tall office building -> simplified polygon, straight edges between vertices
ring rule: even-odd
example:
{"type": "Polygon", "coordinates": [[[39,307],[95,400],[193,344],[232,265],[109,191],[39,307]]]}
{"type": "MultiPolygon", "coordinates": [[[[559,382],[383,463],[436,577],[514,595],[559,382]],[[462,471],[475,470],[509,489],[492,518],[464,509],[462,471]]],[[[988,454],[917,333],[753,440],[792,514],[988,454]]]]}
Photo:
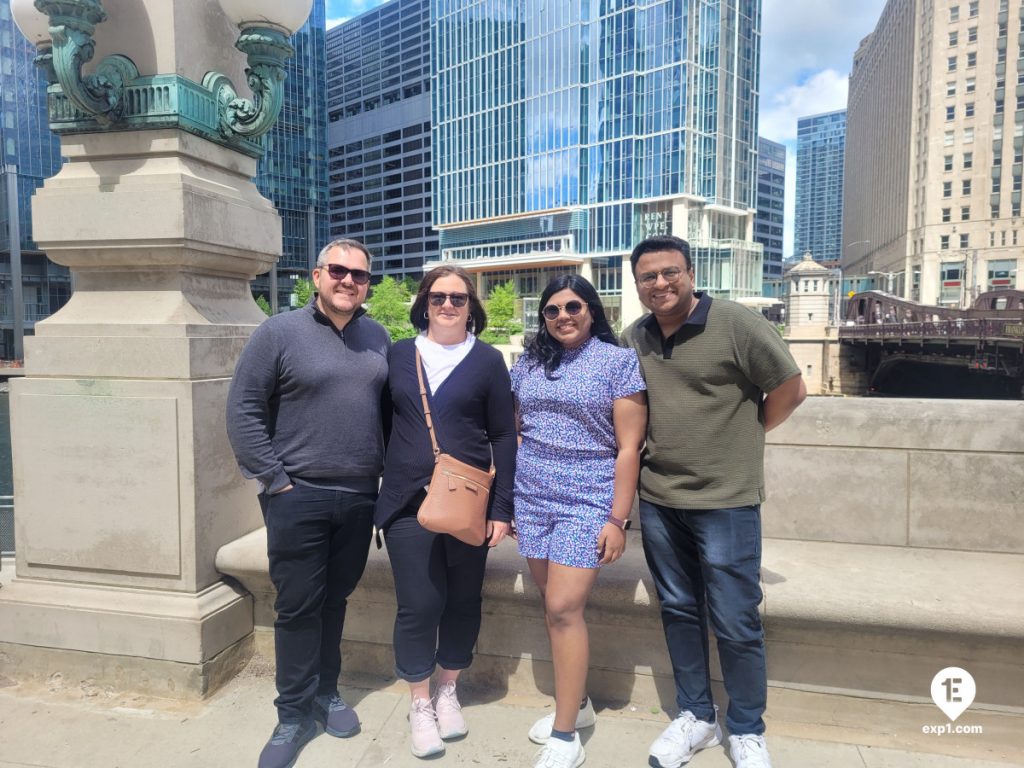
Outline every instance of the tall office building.
{"type": "Polygon", "coordinates": [[[798,256],[810,251],[815,261],[831,261],[841,258],[843,237],[842,230],[843,195],[846,135],[846,110],[798,118],[797,161],[794,250],[798,256]]]}
{"type": "Polygon", "coordinates": [[[768,289],[768,284],[776,285],[781,281],[783,272],[783,244],[785,192],[786,146],[759,136],[758,142],[757,199],[754,233],[755,240],[763,245],[763,279],[765,286],[761,293],[767,296],[780,295],[773,289],[768,289]]]}
{"type": "Polygon", "coordinates": [[[33,192],[49,177],[55,174],[61,166],[60,141],[49,129],[46,100],[46,82],[33,63],[36,48],[22,36],[12,20],[8,0],[0,0],[0,96],[2,100],[0,128],[3,161],[0,165],[0,358],[9,359],[14,356],[14,318],[10,226],[12,220],[11,211],[17,210],[20,236],[24,330],[31,335],[35,323],[59,309],[70,296],[70,277],[67,269],[49,261],[33,240],[30,203],[33,192]],[[10,200],[7,193],[9,175],[16,180],[17,194],[15,200],[10,200]]]}
{"type": "Polygon", "coordinates": [[[551,277],[573,269],[590,278],[604,296],[612,318],[627,320],[640,314],[627,257],[634,244],[651,233],[673,233],[692,243],[698,287],[726,297],[758,296],[762,280],[761,246],[753,241],[761,3],[757,0],[663,0],[571,3],[529,0],[514,4],[437,0],[432,4],[434,226],[440,231],[441,261],[458,263],[476,274],[484,295],[494,284],[513,279],[521,295],[536,297],[551,277]]]}
{"type": "MultiPolygon", "coordinates": [[[[277,266],[279,304],[286,307],[295,278],[308,277],[318,252],[328,239],[325,56],[325,0],[314,0],[311,13],[305,25],[290,38],[296,54],[288,60],[284,99],[280,117],[264,138],[265,156],[259,161],[256,182],[261,193],[274,203],[282,219],[283,252],[277,266]]],[[[270,278],[265,274],[254,281],[253,291],[269,296],[270,278]]]]}
{"type": "Polygon", "coordinates": [[[872,34],[863,40],[854,57],[848,104],[847,167],[843,241],[848,244],[843,262],[845,276],[874,276],[876,286],[924,303],[963,307],[981,292],[1010,287],[1024,288],[1021,272],[1024,225],[1021,220],[1022,171],[1024,152],[1024,30],[1019,23],[1020,2],[1004,0],[889,0],[872,34]]]}
{"type": "Polygon", "coordinates": [[[374,265],[375,275],[421,278],[425,261],[438,257],[438,238],[431,226],[430,203],[431,194],[430,11],[428,0],[394,0],[329,30],[327,40],[328,133],[331,236],[357,238],[366,244],[377,259],[374,265]]]}

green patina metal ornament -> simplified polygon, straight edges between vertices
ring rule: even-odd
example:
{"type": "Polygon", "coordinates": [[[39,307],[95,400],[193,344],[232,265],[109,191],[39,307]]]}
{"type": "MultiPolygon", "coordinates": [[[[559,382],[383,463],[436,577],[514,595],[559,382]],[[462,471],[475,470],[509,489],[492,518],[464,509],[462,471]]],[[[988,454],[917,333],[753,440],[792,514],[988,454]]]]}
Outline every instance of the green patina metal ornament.
{"type": "Polygon", "coordinates": [[[245,27],[235,46],[248,56],[247,81],[255,97],[251,100],[239,97],[231,80],[221,73],[209,72],[200,84],[176,74],[140,76],[133,62],[125,56],[111,55],[100,62],[94,75],[83,75],[81,68],[93,58],[95,25],[108,18],[99,0],[35,0],[34,6],[49,17],[52,46],[41,45],[35,63],[47,74],[50,129],[59,134],[167,128],[178,128],[229,146],[257,159],[264,153],[260,138],[274,125],[282,108],[286,61],[294,53],[286,31],[269,25],[245,27]]]}

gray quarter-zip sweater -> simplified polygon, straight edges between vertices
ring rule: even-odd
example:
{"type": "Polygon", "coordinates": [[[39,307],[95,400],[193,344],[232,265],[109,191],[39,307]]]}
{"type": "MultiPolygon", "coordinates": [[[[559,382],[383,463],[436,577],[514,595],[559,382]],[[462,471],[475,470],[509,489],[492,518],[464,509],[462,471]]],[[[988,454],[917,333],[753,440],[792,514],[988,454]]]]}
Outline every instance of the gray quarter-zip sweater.
{"type": "Polygon", "coordinates": [[[389,334],[361,308],[341,332],[316,307],[316,296],[305,308],[270,317],[255,330],[237,363],[227,399],[227,433],[243,475],[259,480],[264,490],[274,493],[292,483],[356,492],[376,493],[383,463],[384,433],[382,418],[390,418],[390,404],[381,405],[387,391],[389,334]]]}

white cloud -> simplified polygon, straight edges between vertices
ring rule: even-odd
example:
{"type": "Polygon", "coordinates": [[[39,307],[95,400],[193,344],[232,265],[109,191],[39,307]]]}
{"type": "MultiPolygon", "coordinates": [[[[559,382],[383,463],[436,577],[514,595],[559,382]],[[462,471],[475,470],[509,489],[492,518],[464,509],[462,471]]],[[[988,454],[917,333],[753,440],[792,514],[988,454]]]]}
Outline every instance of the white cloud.
{"type": "Polygon", "coordinates": [[[326,29],[331,29],[349,20],[352,17],[341,16],[343,17],[331,18],[326,19],[326,29]]]}
{"type": "Polygon", "coordinates": [[[762,97],[760,116],[759,135],[777,142],[790,142],[797,138],[797,118],[846,108],[848,85],[848,76],[830,68],[814,74],[802,84],[785,87],[769,98],[762,97]]]}

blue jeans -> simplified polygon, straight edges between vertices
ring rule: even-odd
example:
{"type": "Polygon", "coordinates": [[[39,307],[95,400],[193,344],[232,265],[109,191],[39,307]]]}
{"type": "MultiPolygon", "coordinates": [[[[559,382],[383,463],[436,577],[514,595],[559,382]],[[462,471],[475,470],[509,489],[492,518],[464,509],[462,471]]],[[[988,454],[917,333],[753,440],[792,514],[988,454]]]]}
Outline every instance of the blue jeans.
{"type": "Polygon", "coordinates": [[[676,687],[678,707],[709,723],[715,719],[709,667],[708,618],[715,633],[723,677],[729,700],[726,723],[731,735],[762,734],[765,728],[762,717],[766,707],[767,685],[764,638],[758,607],[763,597],[759,581],[761,558],[760,505],[727,509],[701,510],[673,509],[641,500],[639,510],[644,551],[661,603],[661,614],[676,687]]]}
{"type": "Polygon", "coordinates": [[[355,588],[365,568],[371,539],[375,495],[323,489],[297,484],[292,490],[271,496],[264,493],[259,496],[267,531],[270,576],[276,590],[275,650],[278,718],[281,723],[307,722],[311,719],[313,699],[316,695],[335,693],[341,668],[340,645],[348,598],[355,588]]]}

